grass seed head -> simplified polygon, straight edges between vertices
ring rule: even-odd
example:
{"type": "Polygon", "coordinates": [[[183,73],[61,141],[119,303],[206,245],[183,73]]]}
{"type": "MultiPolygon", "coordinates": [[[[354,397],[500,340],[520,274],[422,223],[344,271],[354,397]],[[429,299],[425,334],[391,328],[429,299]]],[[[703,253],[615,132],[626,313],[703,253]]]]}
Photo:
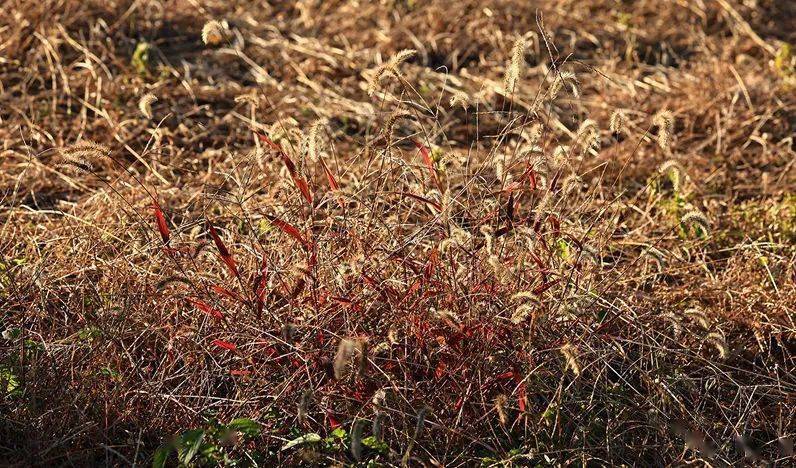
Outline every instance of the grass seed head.
{"type": "Polygon", "coordinates": [[[153,118],[152,104],[158,100],[158,99],[154,94],[150,93],[145,93],[140,99],[138,103],[138,108],[142,115],[149,119],[153,118]]]}
{"type": "Polygon", "coordinates": [[[515,92],[517,84],[523,73],[525,64],[525,59],[524,57],[526,45],[524,38],[519,38],[514,44],[511,51],[511,56],[505,72],[504,83],[506,94],[511,94],[515,92]]]}
{"type": "Polygon", "coordinates": [[[206,45],[218,45],[224,40],[226,27],[225,21],[212,20],[205,23],[202,29],[201,34],[202,42],[206,45]]]}

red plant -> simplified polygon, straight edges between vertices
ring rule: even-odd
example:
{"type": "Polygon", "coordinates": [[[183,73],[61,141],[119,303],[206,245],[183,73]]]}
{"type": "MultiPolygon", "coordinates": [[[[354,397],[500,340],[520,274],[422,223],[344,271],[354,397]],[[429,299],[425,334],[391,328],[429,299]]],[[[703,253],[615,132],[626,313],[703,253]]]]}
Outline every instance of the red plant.
{"type": "Polygon", "coordinates": [[[211,306],[203,301],[196,299],[188,298],[187,301],[193,305],[198,309],[206,313],[215,319],[222,320],[224,316],[221,312],[211,306]]]}
{"type": "Polygon", "coordinates": [[[211,343],[216,346],[223,349],[231,351],[236,351],[238,347],[234,344],[230,342],[218,339],[214,339],[211,343]]]}
{"type": "Polygon", "coordinates": [[[292,225],[274,216],[270,215],[266,215],[266,217],[269,221],[283,232],[294,238],[296,240],[300,242],[305,249],[309,249],[310,243],[303,237],[298,229],[292,225]]]}
{"type": "Polygon", "coordinates": [[[294,183],[301,193],[303,197],[310,206],[312,206],[312,196],[307,183],[298,173],[297,169],[294,163],[279,145],[263,134],[257,134],[260,139],[268,144],[272,148],[278,152],[280,157],[284,163],[294,183]]]}
{"type": "Polygon", "coordinates": [[[164,214],[161,208],[157,202],[153,201],[152,207],[155,215],[157,227],[162,239],[164,244],[168,245],[170,238],[170,234],[165,218],[164,214]]]}
{"type": "Polygon", "coordinates": [[[234,276],[238,277],[239,275],[236,263],[234,259],[225,245],[219,236],[217,231],[212,224],[208,222],[207,224],[210,234],[219,253],[223,261],[227,266],[233,274],[234,276]]]}

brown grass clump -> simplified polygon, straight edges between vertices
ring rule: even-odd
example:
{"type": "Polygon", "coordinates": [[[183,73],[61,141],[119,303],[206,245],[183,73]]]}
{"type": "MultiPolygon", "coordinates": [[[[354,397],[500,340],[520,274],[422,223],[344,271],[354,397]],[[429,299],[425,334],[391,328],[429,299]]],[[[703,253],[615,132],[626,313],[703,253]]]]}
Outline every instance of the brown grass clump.
{"type": "Polygon", "coordinates": [[[549,1],[293,2],[8,0],[0,10],[0,463],[11,466],[317,466],[788,465],[796,432],[796,221],[794,123],[792,2],[723,0],[698,2],[549,1]]]}

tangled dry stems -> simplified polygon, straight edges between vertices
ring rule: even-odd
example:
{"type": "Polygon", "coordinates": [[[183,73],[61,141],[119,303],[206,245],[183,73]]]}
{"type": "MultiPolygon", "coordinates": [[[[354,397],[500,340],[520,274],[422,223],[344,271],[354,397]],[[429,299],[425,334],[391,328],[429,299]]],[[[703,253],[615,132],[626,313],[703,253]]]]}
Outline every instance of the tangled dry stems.
{"type": "Polygon", "coordinates": [[[667,464],[700,460],[729,465],[753,459],[784,462],[794,429],[794,241],[793,98],[783,64],[747,32],[757,30],[771,47],[789,40],[777,2],[760,2],[757,11],[731,2],[659,6],[645,1],[617,17],[615,2],[598,1],[586,6],[552,2],[537,13],[521,2],[489,6],[467,1],[458,14],[442,1],[415,6],[328,2],[235,9],[220,2],[203,2],[202,8],[166,8],[159,2],[13,2],[3,10],[2,112],[3,168],[0,377],[4,392],[0,449],[10,463],[143,464],[168,436],[214,419],[253,418],[265,427],[261,438],[230,453],[261,452],[270,463],[379,461],[394,464],[554,463],[667,464]],[[279,450],[300,433],[328,434],[340,424],[350,436],[341,446],[279,450]],[[382,453],[363,445],[369,435],[386,443],[382,453]]]}

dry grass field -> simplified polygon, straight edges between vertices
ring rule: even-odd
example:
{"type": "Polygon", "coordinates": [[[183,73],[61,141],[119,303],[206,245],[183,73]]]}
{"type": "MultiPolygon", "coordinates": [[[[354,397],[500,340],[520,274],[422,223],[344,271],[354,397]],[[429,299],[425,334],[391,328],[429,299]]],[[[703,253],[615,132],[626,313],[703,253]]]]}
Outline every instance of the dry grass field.
{"type": "Polygon", "coordinates": [[[796,3],[785,0],[464,0],[302,0],[298,2],[225,0],[3,0],[0,18],[0,466],[615,466],[793,466],[796,409],[796,3]]]}

